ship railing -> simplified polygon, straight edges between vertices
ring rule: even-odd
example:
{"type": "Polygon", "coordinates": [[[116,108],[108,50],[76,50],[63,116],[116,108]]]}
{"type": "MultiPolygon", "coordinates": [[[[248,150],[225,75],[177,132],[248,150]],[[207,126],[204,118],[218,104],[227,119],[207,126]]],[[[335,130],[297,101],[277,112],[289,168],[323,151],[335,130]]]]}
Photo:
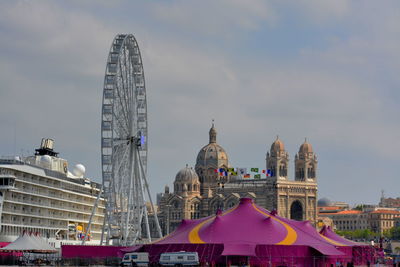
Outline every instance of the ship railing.
{"type": "Polygon", "coordinates": [[[19,157],[11,156],[0,156],[0,164],[14,164],[23,165],[25,164],[23,160],[22,161],[19,157]]]}

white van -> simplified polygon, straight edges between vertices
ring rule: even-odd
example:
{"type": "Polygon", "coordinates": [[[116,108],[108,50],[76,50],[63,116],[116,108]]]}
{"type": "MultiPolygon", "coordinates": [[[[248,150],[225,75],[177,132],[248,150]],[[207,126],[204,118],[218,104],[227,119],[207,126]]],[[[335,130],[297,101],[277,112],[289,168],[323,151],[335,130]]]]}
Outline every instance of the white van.
{"type": "Polygon", "coordinates": [[[121,262],[121,266],[148,266],[149,262],[149,254],[146,252],[132,252],[130,253],[126,253],[123,257],[121,262]]]}
{"type": "Polygon", "coordinates": [[[195,266],[199,264],[199,260],[198,253],[196,252],[188,252],[183,251],[179,252],[171,252],[163,253],[160,255],[160,259],[159,261],[160,265],[165,266],[195,266]]]}

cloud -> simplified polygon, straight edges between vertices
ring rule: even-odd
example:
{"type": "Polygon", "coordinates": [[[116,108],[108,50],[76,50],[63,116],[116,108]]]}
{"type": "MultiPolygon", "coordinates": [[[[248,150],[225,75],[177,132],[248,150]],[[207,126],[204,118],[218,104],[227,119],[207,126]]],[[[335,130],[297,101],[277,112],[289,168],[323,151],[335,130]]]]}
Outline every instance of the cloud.
{"type": "Polygon", "coordinates": [[[174,1],[166,3],[159,3],[155,4],[153,9],[155,17],[161,21],[171,24],[175,27],[202,34],[210,35],[229,36],[238,30],[258,30],[266,22],[270,23],[273,25],[276,19],[275,10],[265,2],[258,0],[253,0],[244,2],[236,0],[232,1],[224,0],[216,1],[203,1],[199,2],[193,1],[174,1]]]}

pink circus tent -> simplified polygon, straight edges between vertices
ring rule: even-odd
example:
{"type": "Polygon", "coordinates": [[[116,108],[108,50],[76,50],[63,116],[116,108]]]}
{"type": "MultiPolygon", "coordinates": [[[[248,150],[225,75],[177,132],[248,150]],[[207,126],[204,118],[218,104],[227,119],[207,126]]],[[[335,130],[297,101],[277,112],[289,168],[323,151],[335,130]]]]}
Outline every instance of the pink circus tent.
{"type": "Polygon", "coordinates": [[[362,244],[355,242],[351,241],[340,236],[333,232],[329,226],[325,226],[320,230],[320,234],[330,239],[340,243],[344,244],[348,246],[359,246],[362,244]]]}
{"type": "MultiPolygon", "coordinates": [[[[172,233],[166,237],[153,243],[133,248],[124,249],[123,252],[134,251],[149,251],[151,262],[157,262],[161,253],[177,251],[197,251],[201,262],[214,263],[234,264],[246,262],[254,265],[281,264],[287,264],[291,262],[297,266],[321,265],[329,263],[361,261],[365,262],[373,260],[365,258],[372,253],[364,255],[364,259],[353,259],[353,248],[362,246],[337,236],[332,232],[327,234],[317,232],[313,226],[307,221],[297,221],[286,219],[268,211],[253,203],[252,199],[243,197],[238,205],[224,212],[219,211],[216,215],[196,220],[183,220],[180,226],[172,233]]],[[[369,250],[369,246],[364,246],[365,250],[369,250]]]]}

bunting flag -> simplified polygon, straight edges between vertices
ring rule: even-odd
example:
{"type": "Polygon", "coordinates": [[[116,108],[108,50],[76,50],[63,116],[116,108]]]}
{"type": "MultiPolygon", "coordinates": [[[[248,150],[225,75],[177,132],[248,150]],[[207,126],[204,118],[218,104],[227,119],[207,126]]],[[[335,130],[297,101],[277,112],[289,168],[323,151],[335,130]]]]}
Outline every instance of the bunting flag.
{"type": "Polygon", "coordinates": [[[246,174],[247,172],[247,168],[237,168],[237,172],[242,175],[246,174]]]}
{"type": "Polygon", "coordinates": [[[246,178],[250,178],[250,174],[244,174],[244,176],[242,177],[246,178]]]}
{"type": "Polygon", "coordinates": [[[258,173],[259,172],[259,168],[251,168],[251,172],[257,172],[258,173]]]}
{"type": "Polygon", "coordinates": [[[219,172],[218,169],[214,169],[214,172],[217,173],[219,172]]]}
{"type": "Polygon", "coordinates": [[[233,174],[231,175],[237,176],[238,174],[239,173],[234,171],[230,173],[233,174]]]}
{"type": "Polygon", "coordinates": [[[268,169],[266,175],[268,176],[266,177],[272,176],[272,173],[270,169],[268,169]]]}
{"type": "Polygon", "coordinates": [[[254,177],[254,179],[260,179],[261,178],[261,174],[255,174],[254,177]]]}
{"type": "Polygon", "coordinates": [[[224,168],[220,168],[219,171],[220,172],[224,172],[226,170],[224,168]]]}
{"type": "Polygon", "coordinates": [[[228,172],[226,171],[224,171],[224,176],[228,176],[228,172]]]}
{"type": "Polygon", "coordinates": [[[234,173],[234,168],[228,168],[228,172],[232,173],[233,171],[234,173]]]}

